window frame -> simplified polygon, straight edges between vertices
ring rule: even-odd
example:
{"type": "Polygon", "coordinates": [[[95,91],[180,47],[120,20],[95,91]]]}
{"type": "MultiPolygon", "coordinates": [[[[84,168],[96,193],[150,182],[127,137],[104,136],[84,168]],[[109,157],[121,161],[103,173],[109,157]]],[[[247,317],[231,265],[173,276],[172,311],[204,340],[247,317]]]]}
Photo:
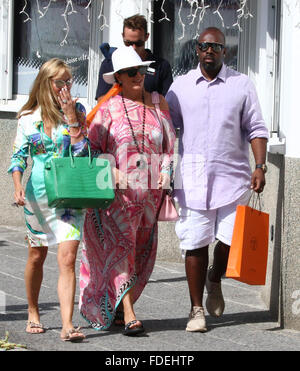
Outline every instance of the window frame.
{"type": "Polygon", "coordinates": [[[12,66],[13,58],[13,24],[14,4],[14,0],[3,0],[3,2],[0,6],[0,15],[1,33],[0,37],[1,43],[3,50],[2,56],[0,62],[0,103],[2,102],[7,103],[12,97],[12,82],[13,70],[12,66]]]}
{"type": "MultiPolygon", "coordinates": [[[[4,0],[4,4],[2,6],[4,11],[0,15],[1,22],[4,28],[7,32],[2,34],[2,39],[7,41],[7,46],[4,52],[6,68],[0,70],[9,72],[5,75],[0,73],[0,88],[5,87],[7,93],[5,97],[0,99],[0,111],[9,112],[18,112],[28,99],[28,94],[13,94],[12,90],[13,84],[13,42],[14,20],[14,15],[15,9],[14,4],[15,0],[4,0]],[[5,27],[4,19],[6,19],[8,27],[5,27]]],[[[98,15],[99,15],[101,8],[101,2],[97,1],[93,1],[90,5],[89,13],[90,27],[89,45],[88,56],[89,56],[88,69],[87,98],[79,98],[79,101],[85,106],[87,111],[91,109],[96,103],[95,98],[95,94],[97,86],[98,77],[101,61],[103,60],[99,47],[103,39],[103,32],[100,31],[100,23],[98,15]]],[[[104,2],[103,12],[107,12],[107,2],[104,2]]]]}
{"type": "MultiPolygon", "coordinates": [[[[263,109],[266,113],[267,121],[267,125],[271,131],[279,131],[279,126],[278,122],[280,115],[278,102],[280,91],[280,64],[279,60],[280,40],[280,13],[282,5],[282,0],[267,0],[269,9],[269,13],[264,15],[265,19],[260,19],[260,10],[263,6],[257,0],[249,2],[250,9],[250,13],[254,15],[251,21],[243,19],[241,25],[243,31],[240,35],[238,54],[238,71],[247,74],[256,83],[258,90],[265,89],[263,84],[265,79],[268,84],[268,97],[266,100],[263,92],[261,96],[263,104],[263,109]],[[259,38],[261,31],[265,32],[267,26],[263,23],[269,22],[273,25],[269,18],[274,15],[271,9],[276,7],[274,23],[275,25],[273,39],[273,44],[269,42],[268,48],[270,49],[268,57],[273,58],[273,67],[269,66],[264,66],[261,70],[259,38]]],[[[2,64],[2,68],[0,74],[0,87],[3,93],[3,85],[5,85],[6,96],[0,99],[0,111],[13,112],[17,112],[28,99],[28,95],[16,95],[12,94],[13,72],[13,34],[14,26],[13,22],[14,18],[14,0],[4,0],[2,7],[3,11],[0,15],[0,19],[6,33],[2,33],[2,40],[7,40],[6,49],[3,54],[6,59],[2,64]],[[7,28],[3,21],[7,15],[7,28]]],[[[88,112],[96,104],[95,95],[98,80],[98,76],[101,62],[104,58],[99,48],[100,44],[105,40],[110,42],[112,31],[106,28],[101,31],[99,16],[102,4],[102,1],[92,1],[89,10],[90,27],[88,75],[87,98],[80,98],[79,101],[85,106],[88,112]]],[[[154,7],[154,3],[150,1],[143,3],[143,9],[149,21],[150,37],[147,43],[153,51],[153,37],[155,24],[150,20],[154,7]]],[[[112,3],[104,1],[102,10],[107,20],[110,20],[112,3]]]]}
{"type": "Polygon", "coordinates": [[[238,70],[243,73],[249,76],[256,86],[264,117],[267,127],[271,133],[278,133],[280,129],[279,127],[280,107],[279,103],[280,95],[280,78],[281,74],[280,61],[281,20],[282,0],[268,0],[262,4],[256,0],[249,3],[249,7],[250,13],[254,15],[250,22],[243,20],[242,24],[243,32],[240,33],[240,41],[238,61],[238,70]]]}

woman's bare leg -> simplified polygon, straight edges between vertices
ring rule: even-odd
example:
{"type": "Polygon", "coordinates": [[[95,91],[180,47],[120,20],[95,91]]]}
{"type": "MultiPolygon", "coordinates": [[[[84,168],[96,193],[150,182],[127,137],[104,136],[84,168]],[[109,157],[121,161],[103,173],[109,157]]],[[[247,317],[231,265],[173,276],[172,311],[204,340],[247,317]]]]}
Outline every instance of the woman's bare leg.
{"type": "MultiPolygon", "coordinates": [[[[125,294],[122,300],[124,312],[124,318],[125,324],[127,324],[132,321],[137,319],[134,311],[133,304],[132,295],[134,287],[125,294]]],[[[141,327],[142,323],[139,321],[136,322],[136,323],[130,326],[130,328],[141,327]]]]}
{"type": "Polygon", "coordinates": [[[59,244],[57,257],[59,269],[58,290],[58,295],[60,303],[61,314],[62,322],[62,331],[61,336],[64,337],[68,331],[74,329],[72,321],[74,306],[76,284],[75,265],[79,241],[66,241],[59,244]]]}
{"type": "Polygon", "coordinates": [[[29,243],[28,250],[28,258],[26,266],[24,275],[25,281],[26,291],[28,303],[28,323],[26,331],[30,333],[40,333],[44,332],[44,329],[30,325],[30,322],[36,324],[40,324],[40,318],[38,304],[38,300],[41,286],[43,278],[43,265],[47,255],[48,247],[31,247],[29,243]]]}

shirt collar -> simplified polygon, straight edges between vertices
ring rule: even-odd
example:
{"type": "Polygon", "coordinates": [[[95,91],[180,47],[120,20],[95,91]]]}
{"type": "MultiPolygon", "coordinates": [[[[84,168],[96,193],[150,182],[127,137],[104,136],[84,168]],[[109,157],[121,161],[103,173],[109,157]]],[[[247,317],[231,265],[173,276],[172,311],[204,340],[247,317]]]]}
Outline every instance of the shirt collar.
{"type": "MultiPolygon", "coordinates": [[[[211,82],[216,80],[219,79],[223,81],[224,82],[226,82],[226,74],[227,68],[225,64],[223,63],[222,67],[220,71],[214,80],[211,81],[211,82]]],[[[206,79],[203,74],[200,67],[200,65],[199,63],[197,70],[199,73],[199,77],[197,79],[196,83],[197,83],[204,79],[205,81],[206,79]]]]}
{"type": "Polygon", "coordinates": [[[145,50],[147,53],[147,60],[149,60],[149,58],[153,58],[154,56],[152,52],[150,51],[152,50],[146,49],[145,50]]]}
{"type": "MultiPolygon", "coordinates": [[[[40,128],[43,123],[42,117],[41,114],[41,109],[39,106],[33,113],[31,117],[31,119],[37,129],[41,129],[40,128]]],[[[61,111],[62,113],[62,110],[61,111]]]]}
{"type": "Polygon", "coordinates": [[[38,107],[34,112],[32,115],[32,120],[37,129],[39,129],[42,124],[41,111],[40,107],[38,107]]]}

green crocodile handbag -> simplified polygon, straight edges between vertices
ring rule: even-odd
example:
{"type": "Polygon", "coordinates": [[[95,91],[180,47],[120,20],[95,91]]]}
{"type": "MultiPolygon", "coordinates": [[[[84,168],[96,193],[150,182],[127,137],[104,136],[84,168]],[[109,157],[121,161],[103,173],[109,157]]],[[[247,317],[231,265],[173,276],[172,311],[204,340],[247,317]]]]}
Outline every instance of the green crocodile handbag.
{"type": "Polygon", "coordinates": [[[73,157],[70,144],[69,149],[69,157],[53,158],[45,164],[44,176],[46,191],[48,198],[48,203],[49,207],[82,209],[87,208],[97,208],[106,209],[113,201],[115,196],[113,186],[111,169],[109,160],[102,158],[92,158],[91,153],[90,146],[88,146],[89,152],[89,157],[73,157]]]}

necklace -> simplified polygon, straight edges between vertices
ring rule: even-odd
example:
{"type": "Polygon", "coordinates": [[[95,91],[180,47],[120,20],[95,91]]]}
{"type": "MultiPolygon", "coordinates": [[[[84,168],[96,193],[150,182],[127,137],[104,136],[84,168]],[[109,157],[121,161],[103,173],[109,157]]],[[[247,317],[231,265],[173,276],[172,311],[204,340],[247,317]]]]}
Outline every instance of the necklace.
{"type": "MultiPolygon", "coordinates": [[[[123,94],[121,94],[122,100],[123,105],[126,116],[127,119],[131,130],[131,134],[136,147],[137,151],[140,155],[143,155],[144,151],[145,128],[145,121],[146,111],[144,95],[144,90],[142,93],[143,108],[143,112],[142,131],[142,148],[140,149],[134,132],[132,124],[129,117],[124,98],[123,94]]],[[[136,162],[136,166],[141,169],[145,167],[145,161],[141,158],[136,162]]]]}

